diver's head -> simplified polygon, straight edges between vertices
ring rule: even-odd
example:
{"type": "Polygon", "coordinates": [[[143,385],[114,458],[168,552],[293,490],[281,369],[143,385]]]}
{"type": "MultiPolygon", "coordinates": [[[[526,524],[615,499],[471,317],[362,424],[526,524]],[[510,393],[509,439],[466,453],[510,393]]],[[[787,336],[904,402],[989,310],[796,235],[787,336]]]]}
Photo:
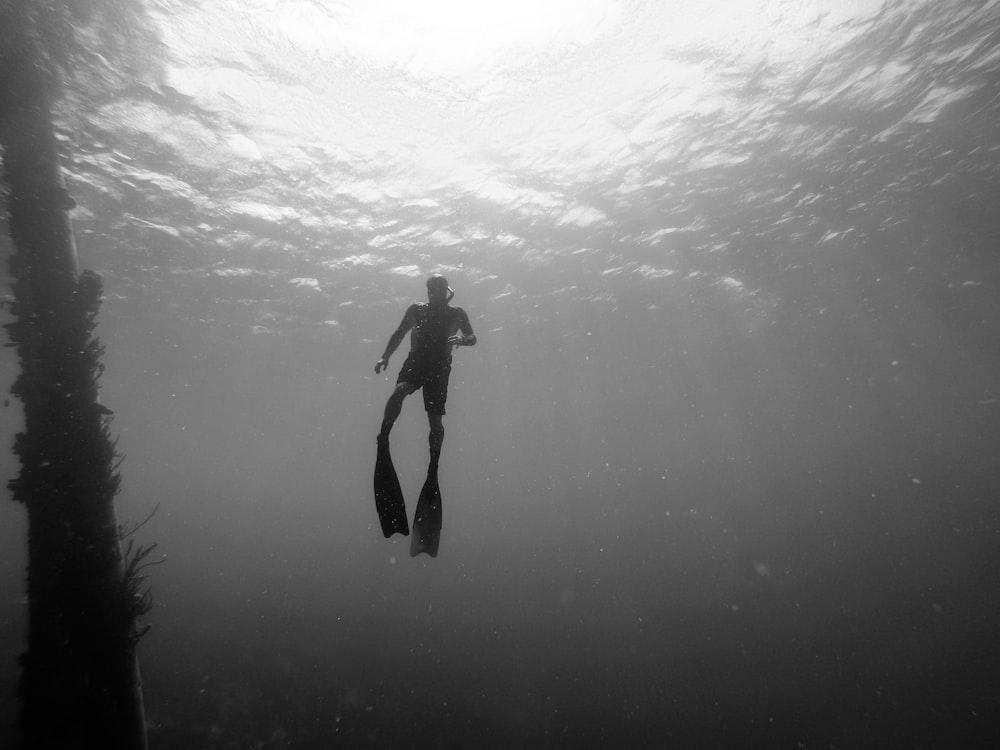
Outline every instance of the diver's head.
{"type": "Polygon", "coordinates": [[[446,278],[440,274],[433,274],[426,282],[428,298],[432,304],[447,304],[454,297],[454,292],[450,287],[446,278]]]}

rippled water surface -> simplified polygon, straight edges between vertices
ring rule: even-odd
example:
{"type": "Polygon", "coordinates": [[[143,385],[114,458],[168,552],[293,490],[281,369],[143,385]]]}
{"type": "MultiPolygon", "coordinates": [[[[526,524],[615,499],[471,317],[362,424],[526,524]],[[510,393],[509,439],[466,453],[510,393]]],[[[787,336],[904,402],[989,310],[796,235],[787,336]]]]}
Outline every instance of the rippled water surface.
{"type": "MultiPolygon", "coordinates": [[[[85,35],[58,114],[81,262],[105,278],[100,334],[107,347],[103,399],[116,413],[125,482],[118,513],[131,522],[159,510],[141,532],[170,558],[152,574],[156,604],[142,652],[151,744],[155,748],[502,747],[994,747],[999,735],[1000,608],[996,605],[1000,416],[1000,3],[995,0],[795,0],[423,2],[166,1],[150,4],[121,48],[85,35]],[[446,273],[480,340],[455,354],[441,473],[445,525],[440,558],[409,558],[407,543],[381,539],[371,495],[374,437],[403,353],[393,357],[388,380],[371,369],[402,314],[432,271],[446,273]]],[[[4,503],[3,677],[12,684],[21,631],[24,526],[19,507],[4,503]]],[[[414,396],[393,432],[393,455],[412,511],[427,459],[426,421],[414,396]]],[[[6,435],[19,417],[15,404],[3,408],[6,435]]],[[[17,364],[5,349],[0,372],[10,380],[17,364]]]]}

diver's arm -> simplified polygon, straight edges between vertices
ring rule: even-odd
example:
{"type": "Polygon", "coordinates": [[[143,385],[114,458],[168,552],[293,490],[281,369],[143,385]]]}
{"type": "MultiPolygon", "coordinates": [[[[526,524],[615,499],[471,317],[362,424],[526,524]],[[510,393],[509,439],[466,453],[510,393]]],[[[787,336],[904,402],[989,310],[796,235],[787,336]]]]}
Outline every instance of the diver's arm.
{"type": "Polygon", "coordinates": [[[455,346],[474,346],[477,340],[466,313],[462,309],[458,322],[459,329],[462,335],[458,335],[452,336],[448,341],[455,346]]]}
{"type": "Polygon", "coordinates": [[[411,305],[407,310],[399,326],[391,336],[382,356],[375,364],[375,373],[378,374],[388,366],[388,361],[391,356],[398,347],[407,333],[413,325],[413,317],[412,312],[415,305],[411,305]]]}

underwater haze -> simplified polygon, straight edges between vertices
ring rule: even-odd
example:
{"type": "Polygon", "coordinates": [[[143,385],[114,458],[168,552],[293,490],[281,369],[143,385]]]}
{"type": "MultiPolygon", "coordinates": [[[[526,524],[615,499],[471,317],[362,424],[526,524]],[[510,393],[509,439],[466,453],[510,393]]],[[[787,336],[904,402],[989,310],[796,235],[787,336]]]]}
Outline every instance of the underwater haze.
{"type": "MultiPolygon", "coordinates": [[[[78,75],[67,81],[58,117],[80,261],[105,279],[98,334],[107,347],[102,392],[124,457],[118,519],[128,527],[152,516],[135,536],[167,559],[148,571],[155,604],[139,651],[152,750],[254,748],[995,748],[1000,740],[1000,181],[1000,3],[996,0],[515,0],[499,3],[267,0],[161,0],[139,14],[149,43],[108,53],[99,34],[80,34],[78,75]],[[455,353],[440,470],[444,520],[439,557],[409,557],[409,538],[383,539],[372,496],[375,438],[407,344],[377,376],[374,363],[430,272],[445,273],[479,340],[455,353]]],[[[0,745],[13,731],[18,656],[25,647],[25,513],[4,494],[0,509],[0,745]]],[[[411,515],[428,465],[427,423],[419,393],[409,398],[392,434],[393,456],[411,515]]],[[[3,396],[1,479],[17,475],[10,447],[21,416],[15,398],[3,396]]],[[[0,351],[0,386],[7,392],[19,365],[11,348],[0,351]]]]}

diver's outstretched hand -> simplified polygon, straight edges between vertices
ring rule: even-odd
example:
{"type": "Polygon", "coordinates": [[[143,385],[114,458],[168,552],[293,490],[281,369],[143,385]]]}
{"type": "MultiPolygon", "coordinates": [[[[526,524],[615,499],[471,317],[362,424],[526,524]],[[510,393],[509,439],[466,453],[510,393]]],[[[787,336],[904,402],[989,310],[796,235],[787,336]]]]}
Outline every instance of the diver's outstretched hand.
{"type": "Polygon", "coordinates": [[[380,358],[376,363],[373,371],[377,374],[381,373],[382,370],[388,368],[388,360],[385,358],[380,358]]]}

